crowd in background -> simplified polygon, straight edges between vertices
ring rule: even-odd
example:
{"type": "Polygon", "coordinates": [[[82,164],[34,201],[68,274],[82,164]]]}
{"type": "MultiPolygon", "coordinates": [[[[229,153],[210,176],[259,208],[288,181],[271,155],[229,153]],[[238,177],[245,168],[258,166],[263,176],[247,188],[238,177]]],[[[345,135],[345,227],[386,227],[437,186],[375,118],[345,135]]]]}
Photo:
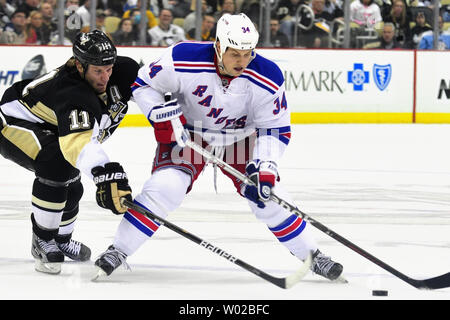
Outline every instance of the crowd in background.
{"type": "MultiPolygon", "coordinates": [[[[152,46],[168,46],[180,41],[196,39],[196,23],[195,0],[148,0],[145,17],[141,17],[141,0],[98,0],[94,20],[91,15],[90,0],[66,0],[64,11],[64,40],[59,39],[57,7],[58,0],[0,0],[0,44],[25,44],[42,45],[71,44],[73,38],[78,32],[90,30],[93,20],[96,25],[93,29],[100,29],[107,33],[117,46],[147,45],[152,46]],[[142,25],[146,27],[144,43],[142,41],[142,25]],[[143,18],[148,23],[140,23],[143,18]]],[[[261,4],[261,0],[202,0],[202,18],[200,34],[202,41],[213,41],[215,37],[215,26],[217,21],[223,14],[244,12],[252,19],[262,35],[258,47],[267,46],[284,48],[295,47],[318,48],[333,48],[341,46],[344,15],[343,0],[272,0],[270,21],[270,36],[264,38],[261,4]],[[269,39],[268,42],[263,43],[263,39],[269,39]]],[[[433,1],[413,0],[355,0],[350,3],[351,48],[416,49],[433,49],[433,1]]],[[[450,5],[441,3],[439,10],[439,28],[438,49],[450,50],[450,5]]]]}

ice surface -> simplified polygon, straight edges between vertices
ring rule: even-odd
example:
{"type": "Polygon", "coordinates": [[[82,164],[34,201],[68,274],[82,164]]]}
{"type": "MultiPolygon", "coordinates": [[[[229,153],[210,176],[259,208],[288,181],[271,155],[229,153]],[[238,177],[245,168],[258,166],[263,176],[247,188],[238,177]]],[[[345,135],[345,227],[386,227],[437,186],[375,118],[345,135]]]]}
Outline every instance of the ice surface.
{"type": "MultiPolygon", "coordinates": [[[[422,279],[450,272],[450,125],[347,125],[294,125],[290,144],[279,166],[282,182],[303,211],[398,270],[413,278],[422,279]]],[[[286,291],[267,282],[163,227],[128,260],[132,270],[119,269],[110,277],[95,283],[90,281],[95,272],[93,262],[112,242],[120,217],[98,207],[94,200],[94,184],[83,177],[85,189],[74,237],[92,248],[92,260],[85,263],[68,262],[63,265],[61,274],[56,276],[36,272],[30,250],[31,237],[30,204],[33,174],[0,157],[0,299],[87,299],[230,300],[304,300],[365,299],[450,300],[450,289],[430,291],[418,290],[387,272],[313,227],[321,251],[343,264],[348,284],[333,283],[309,273],[301,283],[286,291]],[[371,292],[375,289],[389,290],[389,297],[372,297],[371,292]]],[[[245,200],[235,194],[231,182],[219,174],[217,195],[213,187],[213,169],[208,167],[180,207],[167,218],[179,226],[212,243],[250,264],[276,276],[286,276],[299,268],[299,263],[251,213],[245,200]]],[[[122,163],[128,173],[133,192],[137,194],[150,172],[155,145],[151,128],[121,128],[104,144],[111,159],[122,163]]]]}

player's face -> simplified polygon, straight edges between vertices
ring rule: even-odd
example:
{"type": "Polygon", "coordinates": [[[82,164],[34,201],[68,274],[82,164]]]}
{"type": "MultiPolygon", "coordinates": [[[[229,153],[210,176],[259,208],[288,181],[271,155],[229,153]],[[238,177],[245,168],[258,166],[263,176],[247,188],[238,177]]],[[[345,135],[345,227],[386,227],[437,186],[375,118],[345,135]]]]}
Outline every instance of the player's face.
{"type": "Polygon", "coordinates": [[[113,64],[109,65],[102,66],[88,65],[88,69],[85,75],[85,79],[94,89],[98,93],[102,93],[106,91],[106,88],[113,69],[113,64]]]}
{"type": "Polygon", "coordinates": [[[231,76],[236,77],[241,75],[244,71],[250,62],[252,58],[252,49],[246,50],[240,50],[231,48],[227,48],[225,52],[222,57],[222,62],[226,73],[231,76]]]}

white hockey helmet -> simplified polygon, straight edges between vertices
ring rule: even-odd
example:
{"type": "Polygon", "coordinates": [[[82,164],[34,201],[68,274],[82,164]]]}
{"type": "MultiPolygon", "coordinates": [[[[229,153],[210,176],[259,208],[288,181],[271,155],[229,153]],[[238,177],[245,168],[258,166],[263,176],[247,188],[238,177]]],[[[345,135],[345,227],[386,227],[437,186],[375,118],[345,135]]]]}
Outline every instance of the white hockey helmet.
{"type": "Polygon", "coordinates": [[[253,23],[248,16],[243,13],[233,15],[225,14],[218,20],[217,25],[216,34],[215,49],[220,62],[223,54],[228,47],[240,50],[244,50],[255,49],[259,39],[259,35],[253,23]],[[217,41],[220,41],[220,53],[217,47],[217,41]]]}

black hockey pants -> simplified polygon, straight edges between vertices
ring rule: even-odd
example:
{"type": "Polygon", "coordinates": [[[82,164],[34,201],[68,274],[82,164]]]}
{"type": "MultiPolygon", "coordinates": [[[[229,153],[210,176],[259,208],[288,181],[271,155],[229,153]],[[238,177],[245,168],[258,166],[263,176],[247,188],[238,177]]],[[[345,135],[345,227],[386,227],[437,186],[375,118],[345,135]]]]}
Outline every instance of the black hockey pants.
{"type": "MultiPolygon", "coordinates": [[[[59,226],[54,223],[37,223],[36,220],[45,221],[51,219],[52,215],[63,212],[61,224],[66,225],[74,221],[78,212],[78,205],[83,193],[79,170],[66,161],[60,149],[57,135],[39,123],[33,123],[19,119],[9,120],[7,124],[0,119],[0,155],[35,173],[35,178],[32,190],[32,213],[33,230],[39,237],[49,240],[57,236],[59,226]],[[44,219],[34,219],[36,214],[43,215],[44,219]]],[[[69,235],[64,241],[71,240],[69,235]]]]}

